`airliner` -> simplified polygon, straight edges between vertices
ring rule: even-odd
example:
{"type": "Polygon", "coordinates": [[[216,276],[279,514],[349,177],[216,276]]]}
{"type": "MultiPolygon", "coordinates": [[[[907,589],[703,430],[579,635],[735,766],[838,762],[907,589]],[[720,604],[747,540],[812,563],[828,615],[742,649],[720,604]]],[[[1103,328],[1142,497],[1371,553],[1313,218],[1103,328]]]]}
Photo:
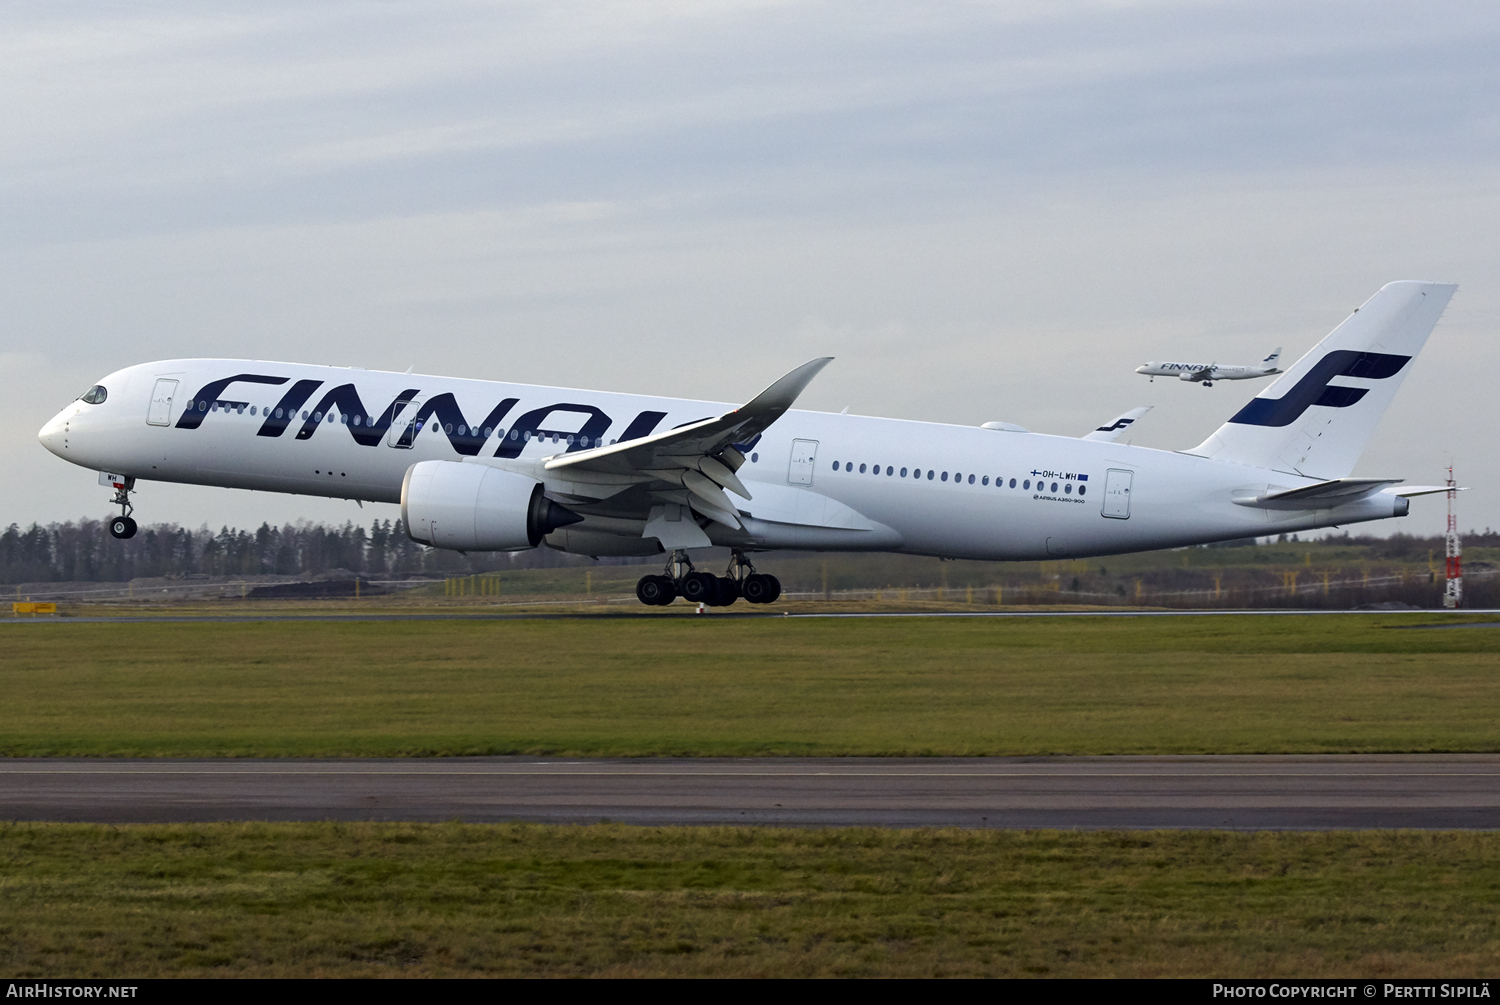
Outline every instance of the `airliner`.
{"type": "Polygon", "coordinates": [[[1283,347],[1278,347],[1257,366],[1245,365],[1203,364],[1153,361],[1136,368],[1137,373],[1150,376],[1154,382],[1155,375],[1175,376],[1184,381],[1197,382],[1210,388],[1215,380],[1238,380],[1259,378],[1282,373],[1277,364],[1283,347]]]}
{"type": "Polygon", "coordinates": [[[1026,560],[1107,555],[1404,517],[1414,496],[1446,491],[1446,486],[1407,486],[1397,478],[1350,477],[1354,464],[1457,287],[1405,280],[1384,286],[1285,373],[1194,448],[1168,452],[1118,440],[1146,408],[1134,409],[1080,437],[1039,434],[1005,421],[974,427],[792,409],[796,399],[831,359],[813,358],[742,404],[252,360],[182,359],[134,365],[106,376],[41,428],[40,442],[63,459],[99,472],[120,511],[110,530],[119,539],[135,534],[131,496],[140,482],[161,481],[397,503],[409,537],[425,546],[461,551],[518,551],[542,545],[586,556],[664,556],[663,572],[642,577],[636,593],[645,604],[773,602],[781,592],[775,577],[754,571],[752,555],[771,549],[877,551],[984,560],[1026,560]],[[724,575],[695,568],[691,553],[712,547],[730,549],[724,575]]]}

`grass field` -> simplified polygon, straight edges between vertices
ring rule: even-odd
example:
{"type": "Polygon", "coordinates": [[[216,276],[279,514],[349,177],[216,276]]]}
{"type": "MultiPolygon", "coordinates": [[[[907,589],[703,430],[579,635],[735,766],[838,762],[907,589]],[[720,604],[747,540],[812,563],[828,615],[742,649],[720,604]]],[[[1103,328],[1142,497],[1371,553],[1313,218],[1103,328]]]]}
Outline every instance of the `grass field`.
{"type": "Polygon", "coordinates": [[[473,622],[36,624],[0,626],[0,691],[5,698],[0,754],[127,756],[365,756],[536,753],[588,755],[909,755],[1500,751],[1500,629],[1415,629],[1433,615],[1326,615],[1314,617],[1217,616],[1188,619],[835,619],[648,617],[473,622]]]}
{"type": "Polygon", "coordinates": [[[1492,977],[1500,963],[1500,836],[1492,833],[1102,833],[583,827],[364,824],[135,826],[29,824],[0,827],[0,970],[14,978],[46,976],[985,976],[1492,977]]]}
{"type": "MultiPolygon", "coordinates": [[[[1500,833],[1139,833],[332,823],[326,824],[0,825],[0,970],[17,978],[200,976],[1491,976],[1500,966],[1500,833]]],[[[1426,614],[1151,618],[825,619],[659,616],[430,622],[52,623],[0,626],[0,755],[319,756],[526,753],[625,755],[1200,753],[1500,750],[1500,628],[1413,628],[1449,618],[1426,614]]]]}

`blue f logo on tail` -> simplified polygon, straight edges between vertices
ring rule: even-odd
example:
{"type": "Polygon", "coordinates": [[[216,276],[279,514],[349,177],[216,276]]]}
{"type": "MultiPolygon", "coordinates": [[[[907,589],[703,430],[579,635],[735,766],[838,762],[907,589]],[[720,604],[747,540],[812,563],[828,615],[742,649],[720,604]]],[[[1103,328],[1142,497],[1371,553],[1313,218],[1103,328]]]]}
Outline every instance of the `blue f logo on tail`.
{"type": "Polygon", "coordinates": [[[1331,378],[1345,376],[1369,379],[1386,379],[1398,373],[1412,357],[1408,356],[1344,350],[1334,350],[1326,355],[1282,397],[1275,399],[1256,397],[1230,419],[1230,423],[1278,427],[1289,425],[1301,417],[1308,407],[1315,405],[1337,408],[1350,407],[1366,395],[1368,389],[1328,385],[1331,378]]]}

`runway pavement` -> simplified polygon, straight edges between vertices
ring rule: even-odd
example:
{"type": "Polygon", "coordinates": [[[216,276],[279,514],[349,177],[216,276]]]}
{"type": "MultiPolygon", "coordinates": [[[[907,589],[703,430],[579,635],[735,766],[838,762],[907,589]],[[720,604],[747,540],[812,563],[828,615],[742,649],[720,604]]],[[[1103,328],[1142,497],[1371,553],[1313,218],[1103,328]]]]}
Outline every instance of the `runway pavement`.
{"type": "Polygon", "coordinates": [[[1249,829],[1500,828],[1500,755],[1370,755],[1059,758],[557,760],[523,757],[404,760],[173,760],[16,759],[0,762],[0,819],[124,822],[365,820],[592,823],[606,820],[634,824],[1032,828],[1200,828],[1249,829]]]}

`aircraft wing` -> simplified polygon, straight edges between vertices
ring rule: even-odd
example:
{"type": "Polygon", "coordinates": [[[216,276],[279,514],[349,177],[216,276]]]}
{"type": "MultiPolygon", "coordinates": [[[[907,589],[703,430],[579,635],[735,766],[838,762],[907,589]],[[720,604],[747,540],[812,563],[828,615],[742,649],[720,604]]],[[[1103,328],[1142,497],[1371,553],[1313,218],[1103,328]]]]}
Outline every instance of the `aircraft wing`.
{"type": "Polygon", "coordinates": [[[1087,440],[1104,441],[1108,442],[1117,440],[1134,422],[1150,411],[1153,406],[1142,406],[1130,410],[1118,416],[1110,422],[1102,425],[1081,438],[1087,440]]]}
{"type": "Polygon", "coordinates": [[[734,473],[746,460],[735,445],[751,442],[782,416],[832,357],[823,357],[807,362],[783,376],[743,406],[716,417],[710,417],[656,434],[598,448],[568,453],[545,461],[545,472],[565,480],[590,481],[662,482],[685,489],[692,495],[692,507],[709,518],[739,530],[736,506],[725,493],[726,489],[748,500],[752,494],[734,473]]]}

